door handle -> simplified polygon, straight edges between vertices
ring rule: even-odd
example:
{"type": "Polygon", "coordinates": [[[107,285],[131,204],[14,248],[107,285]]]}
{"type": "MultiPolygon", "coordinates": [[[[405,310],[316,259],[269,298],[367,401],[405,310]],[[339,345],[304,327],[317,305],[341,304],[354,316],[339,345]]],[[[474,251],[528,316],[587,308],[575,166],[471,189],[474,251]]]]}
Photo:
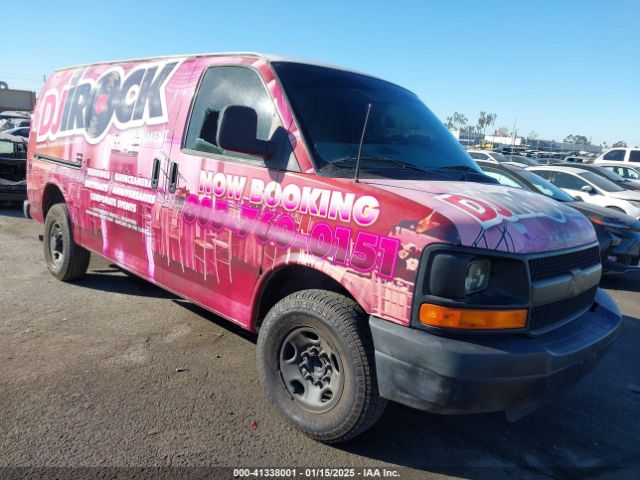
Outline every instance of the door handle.
{"type": "Polygon", "coordinates": [[[151,180],[151,187],[152,189],[156,189],[158,188],[160,172],[161,168],[161,163],[160,159],[156,158],[154,158],[152,169],[151,180]]]}
{"type": "Polygon", "coordinates": [[[178,166],[177,162],[170,162],[169,181],[168,189],[169,193],[175,193],[177,187],[178,179],[178,166]]]}

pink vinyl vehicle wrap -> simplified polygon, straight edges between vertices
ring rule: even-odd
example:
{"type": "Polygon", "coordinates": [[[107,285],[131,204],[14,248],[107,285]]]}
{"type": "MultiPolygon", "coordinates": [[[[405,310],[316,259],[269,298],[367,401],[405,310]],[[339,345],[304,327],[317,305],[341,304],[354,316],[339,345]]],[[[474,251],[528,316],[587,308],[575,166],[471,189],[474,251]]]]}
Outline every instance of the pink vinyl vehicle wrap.
{"type": "Polygon", "coordinates": [[[54,71],[38,99],[29,144],[28,175],[29,212],[34,219],[45,223],[45,257],[51,272],[62,280],[78,280],[86,270],[91,251],[252,331],[259,331],[258,362],[262,380],[277,409],[301,430],[322,441],[341,441],[361,433],[379,417],[386,398],[442,414],[507,410],[514,415],[542,404],[553,390],[576,379],[614,338],[620,319],[614,304],[597,287],[601,271],[595,234],[589,221],[575,210],[540,195],[500,186],[483,174],[415,95],[387,82],[337,68],[253,54],[215,54],[105,63],[54,71]],[[584,345],[572,345],[577,328],[586,328],[592,335],[584,345]],[[558,379],[550,389],[541,386],[549,377],[558,379]],[[568,350],[583,352],[578,363],[568,350]],[[351,351],[347,339],[362,347],[351,351]]]}

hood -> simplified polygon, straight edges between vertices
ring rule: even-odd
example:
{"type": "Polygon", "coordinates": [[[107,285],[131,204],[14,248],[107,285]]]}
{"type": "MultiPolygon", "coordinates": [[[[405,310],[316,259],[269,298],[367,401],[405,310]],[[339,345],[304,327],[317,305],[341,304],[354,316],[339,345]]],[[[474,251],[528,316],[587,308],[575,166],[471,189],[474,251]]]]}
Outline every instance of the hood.
{"type": "Polygon", "coordinates": [[[389,179],[370,179],[362,182],[432,209],[445,217],[456,227],[460,243],[464,246],[516,253],[531,253],[565,249],[596,242],[595,230],[586,217],[576,210],[539,194],[503,186],[468,182],[395,180],[389,179]]]}
{"type": "Polygon", "coordinates": [[[640,231],[640,221],[633,217],[624,213],[608,208],[580,201],[577,201],[566,204],[576,209],[588,217],[596,217],[606,221],[618,223],[625,226],[634,231],[640,231]]]}
{"type": "Polygon", "coordinates": [[[630,200],[640,202],[640,192],[633,190],[622,190],[624,191],[616,192],[611,192],[609,193],[611,197],[619,199],[630,200]]]}
{"type": "Polygon", "coordinates": [[[640,189],[640,182],[634,180],[626,179],[624,180],[626,181],[617,182],[618,185],[626,189],[630,190],[639,191],[640,189]]]}

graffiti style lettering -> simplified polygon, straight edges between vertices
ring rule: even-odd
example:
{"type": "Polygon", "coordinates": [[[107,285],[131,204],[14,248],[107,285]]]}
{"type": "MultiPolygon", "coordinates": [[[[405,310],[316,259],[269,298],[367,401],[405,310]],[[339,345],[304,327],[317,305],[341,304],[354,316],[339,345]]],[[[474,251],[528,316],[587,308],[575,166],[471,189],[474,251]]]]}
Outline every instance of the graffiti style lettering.
{"type": "Polygon", "coordinates": [[[61,137],[83,134],[87,143],[96,144],[103,139],[112,125],[121,130],[148,125],[166,124],[168,117],[165,94],[166,85],[181,63],[181,59],[144,64],[136,67],[126,74],[120,66],[108,69],[95,80],[87,77],[87,70],[81,76],[78,82],[76,74],[59,92],[56,88],[46,91],[39,103],[39,123],[36,128],[38,142],[55,139],[61,137]]]}
{"type": "Polygon", "coordinates": [[[506,190],[497,192],[490,191],[479,193],[473,192],[473,197],[461,194],[444,194],[436,196],[436,198],[464,212],[478,222],[485,230],[506,221],[516,222],[527,218],[546,217],[558,223],[565,223],[568,217],[579,216],[578,212],[563,207],[541,196],[526,193],[506,190]]]}
{"type": "Polygon", "coordinates": [[[360,226],[371,226],[379,219],[379,202],[375,197],[367,195],[358,197],[353,193],[344,193],[340,191],[305,186],[301,188],[295,184],[282,185],[276,181],[265,182],[257,177],[248,181],[247,177],[206,171],[200,171],[198,191],[200,195],[206,195],[220,197],[226,196],[230,199],[240,201],[246,198],[249,203],[256,205],[265,205],[270,208],[276,208],[281,207],[285,210],[291,212],[297,211],[304,214],[349,223],[353,220],[360,226]]]}
{"type": "Polygon", "coordinates": [[[321,221],[316,222],[307,233],[299,232],[293,218],[287,213],[281,213],[268,209],[262,210],[248,203],[238,205],[232,200],[228,202],[219,198],[189,194],[182,207],[183,221],[188,224],[198,223],[202,227],[218,232],[225,228],[232,231],[242,239],[251,233],[259,245],[273,244],[278,249],[298,248],[307,253],[339,265],[348,265],[358,271],[367,272],[375,269],[381,278],[394,279],[400,242],[397,238],[384,236],[371,232],[357,232],[356,241],[352,242],[353,232],[351,228],[340,226],[333,227],[328,223],[321,221]]]}

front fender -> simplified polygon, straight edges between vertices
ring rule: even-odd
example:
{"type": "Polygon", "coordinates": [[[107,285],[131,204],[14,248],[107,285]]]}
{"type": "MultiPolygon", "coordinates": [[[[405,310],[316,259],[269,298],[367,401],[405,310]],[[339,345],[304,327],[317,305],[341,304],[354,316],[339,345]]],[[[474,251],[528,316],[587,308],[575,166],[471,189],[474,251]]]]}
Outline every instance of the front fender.
{"type": "MultiPolygon", "coordinates": [[[[342,265],[337,265],[325,259],[298,252],[276,251],[275,258],[266,254],[263,261],[265,268],[253,292],[253,304],[258,308],[265,285],[271,277],[284,267],[295,265],[312,269],[325,275],[340,285],[349,293],[368,315],[374,315],[399,324],[408,325],[413,294],[413,284],[399,280],[386,280],[376,276],[374,272],[364,273],[359,273],[342,265]]],[[[305,289],[304,285],[300,285],[300,289],[305,289]]]]}

